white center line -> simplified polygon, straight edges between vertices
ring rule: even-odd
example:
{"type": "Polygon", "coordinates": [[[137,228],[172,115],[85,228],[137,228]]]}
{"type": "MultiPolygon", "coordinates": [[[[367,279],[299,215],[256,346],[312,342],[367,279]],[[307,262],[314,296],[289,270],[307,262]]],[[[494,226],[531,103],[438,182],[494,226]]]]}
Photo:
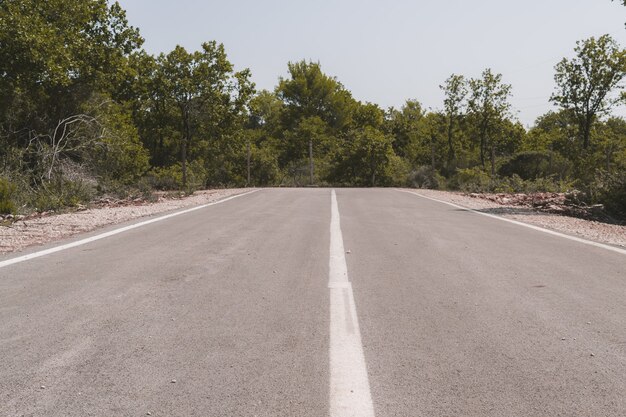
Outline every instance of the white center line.
{"type": "Polygon", "coordinates": [[[330,255],[329,266],[330,311],[330,417],[374,417],[374,412],[366,366],[352,288],[348,278],[342,234],[340,224],[340,219],[335,190],[331,191],[330,255]]]}

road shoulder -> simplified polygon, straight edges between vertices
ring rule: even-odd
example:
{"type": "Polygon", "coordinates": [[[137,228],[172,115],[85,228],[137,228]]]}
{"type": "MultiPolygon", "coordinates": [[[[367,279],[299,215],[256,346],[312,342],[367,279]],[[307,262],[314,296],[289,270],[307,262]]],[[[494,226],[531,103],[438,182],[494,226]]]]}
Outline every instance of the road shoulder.
{"type": "Polygon", "coordinates": [[[507,219],[516,221],[600,243],[616,246],[620,248],[626,248],[626,226],[610,224],[553,214],[540,212],[527,208],[503,205],[487,200],[470,197],[461,193],[426,189],[403,189],[426,197],[457,205],[483,213],[493,215],[507,219]]]}

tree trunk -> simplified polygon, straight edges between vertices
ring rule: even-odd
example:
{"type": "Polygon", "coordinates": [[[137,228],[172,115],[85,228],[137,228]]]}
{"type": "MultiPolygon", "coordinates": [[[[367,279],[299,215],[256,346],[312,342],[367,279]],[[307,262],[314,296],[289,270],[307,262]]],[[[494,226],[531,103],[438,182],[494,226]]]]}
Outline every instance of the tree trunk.
{"type": "Polygon", "coordinates": [[[584,121],[583,130],[583,149],[588,149],[590,142],[590,133],[593,120],[593,116],[591,117],[587,116],[584,121]]]}
{"type": "Polygon", "coordinates": [[[481,135],[480,142],[480,158],[481,164],[484,169],[485,166],[485,158],[484,154],[485,142],[484,135],[481,135]]]}
{"type": "Polygon", "coordinates": [[[182,142],[181,157],[182,179],[182,185],[183,189],[187,189],[187,155],[190,138],[191,128],[190,130],[189,114],[183,110],[184,114],[183,118],[184,120],[184,137],[182,142]]]}
{"type": "Polygon", "coordinates": [[[434,171],[435,167],[435,140],[434,136],[431,136],[431,165],[434,171]]]}
{"type": "Polygon", "coordinates": [[[549,172],[552,173],[553,169],[553,143],[550,143],[550,145],[549,150],[550,148],[549,155],[549,172]]]}
{"type": "Polygon", "coordinates": [[[250,186],[251,182],[251,148],[249,140],[247,143],[247,180],[246,187],[250,186]]]}
{"type": "Polygon", "coordinates": [[[309,152],[310,172],[310,185],[313,185],[314,181],[314,171],[313,152],[313,142],[311,137],[309,140],[309,152]]]}
{"type": "Polygon", "coordinates": [[[450,163],[456,159],[456,157],[453,144],[453,120],[451,115],[450,117],[448,127],[447,138],[448,136],[448,165],[450,165],[450,163]]]}
{"type": "Polygon", "coordinates": [[[492,177],[495,176],[495,144],[492,143],[491,146],[491,173],[492,177]]]}
{"type": "Polygon", "coordinates": [[[187,140],[185,137],[182,142],[181,151],[181,157],[182,179],[182,188],[185,189],[187,185],[187,171],[186,167],[187,157],[187,140]]]}

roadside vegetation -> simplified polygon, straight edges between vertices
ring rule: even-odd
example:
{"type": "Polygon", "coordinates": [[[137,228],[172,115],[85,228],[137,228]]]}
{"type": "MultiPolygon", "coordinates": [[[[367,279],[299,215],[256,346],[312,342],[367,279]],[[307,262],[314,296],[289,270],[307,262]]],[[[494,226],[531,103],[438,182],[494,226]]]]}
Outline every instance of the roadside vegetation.
{"type": "Polygon", "coordinates": [[[384,109],[373,103],[359,102],[339,80],[323,72],[318,62],[301,61],[287,63],[288,77],[280,78],[274,91],[256,91],[249,69],[235,70],[222,44],[210,40],[192,52],[180,47],[154,57],[142,49],[143,40],[137,28],[130,26],[120,5],[102,0],[75,1],[63,0],[6,0],[0,3],[0,214],[61,209],[86,203],[104,195],[149,197],[154,190],[175,190],[188,193],[200,188],[254,186],[404,186],[482,192],[523,193],[545,191],[570,193],[578,204],[602,204],[612,217],[626,219],[626,120],[612,115],[612,110],[626,101],[622,83],[626,70],[626,51],[608,35],[582,40],[555,67],[555,87],[550,98],[556,109],[539,117],[529,130],[517,121],[511,104],[512,86],[488,67],[476,78],[452,73],[440,86],[446,97],[439,110],[425,109],[418,100],[409,100],[400,108],[384,109]]]}

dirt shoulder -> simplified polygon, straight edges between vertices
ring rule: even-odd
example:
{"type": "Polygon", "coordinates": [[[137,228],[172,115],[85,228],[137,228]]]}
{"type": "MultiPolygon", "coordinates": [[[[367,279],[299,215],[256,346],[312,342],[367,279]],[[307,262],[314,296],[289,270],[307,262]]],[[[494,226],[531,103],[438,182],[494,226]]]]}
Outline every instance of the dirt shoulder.
{"type": "Polygon", "coordinates": [[[155,202],[135,201],[124,203],[128,205],[112,204],[106,206],[59,214],[52,214],[23,219],[0,227],[0,253],[16,252],[31,246],[44,244],[85,232],[91,231],[101,227],[173,210],[209,203],[230,196],[242,193],[250,189],[221,189],[199,191],[190,196],[179,198],[169,198],[162,196],[155,202]]]}
{"type": "Polygon", "coordinates": [[[452,203],[486,213],[492,214],[572,235],[602,243],[626,247],[626,226],[612,224],[544,212],[532,208],[493,201],[493,196],[476,194],[469,195],[457,192],[421,189],[417,190],[409,190],[425,196],[452,203]]]}

